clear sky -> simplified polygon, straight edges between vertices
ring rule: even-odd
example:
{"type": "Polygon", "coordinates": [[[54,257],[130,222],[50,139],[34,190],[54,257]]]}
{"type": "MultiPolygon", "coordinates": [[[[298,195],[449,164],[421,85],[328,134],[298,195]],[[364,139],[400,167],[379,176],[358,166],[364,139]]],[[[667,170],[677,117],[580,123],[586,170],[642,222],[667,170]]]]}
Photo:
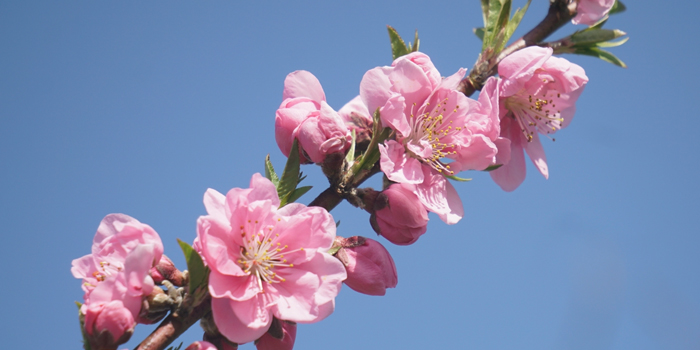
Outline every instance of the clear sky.
{"type": "MultiPolygon", "coordinates": [[[[0,1],[0,221],[3,246],[0,332],[4,348],[76,349],[81,345],[75,302],[83,297],[79,281],[70,276],[70,261],[90,252],[91,240],[100,221],[107,213],[122,212],[152,226],[162,237],[167,255],[185,269],[176,239],[194,240],[196,218],[205,213],[201,197],[209,186],[224,193],[233,187],[246,187],[253,172],[262,171],[266,153],[280,169],[286,161],[274,142],[274,114],[281,101],[283,81],[287,73],[304,68],[319,77],[331,105],[337,109],[359,93],[359,83],[365,71],[392,61],[385,25],[392,25],[407,38],[418,28],[422,47],[444,76],[473,65],[481,45],[470,29],[481,24],[479,1],[292,1],[288,2],[198,1],[4,1],[0,1]]],[[[526,182],[513,193],[502,192],[485,173],[465,174],[475,181],[456,184],[467,213],[458,225],[448,226],[432,215],[427,234],[411,247],[394,246],[379,237],[395,258],[400,283],[384,297],[369,297],[344,287],[336,301],[336,312],[321,323],[299,326],[296,349],[700,349],[700,249],[698,163],[698,95],[697,2],[627,1],[628,12],[613,17],[606,27],[628,31],[631,41],[613,51],[631,67],[625,70],[590,57],[565,56],[584,67],[591,81],[577,103],[578,111],[570,126],[557,134],[557,142],[545,142],[551,177],[545,181],[530,164],[526,182]]],[[[331,213],[340,221],[339,235],[375,237],[366,214],[345,203],[331,213]]],[[[304,166],[308,184],[316,187],[300,201],[307,204],[327,183],[316,166],[304,166]]],[[[534,0],[516,36],[545,16],[547,1],[534,0]]],[[[186,344],[201,337],[201,329],[195,327],[181,338],[186,344]]],[[[129,349],[153,328],[139,326],[129,349]]],[[[557,39],[575,30],[569,25],[552,37],[557,39]]]]}

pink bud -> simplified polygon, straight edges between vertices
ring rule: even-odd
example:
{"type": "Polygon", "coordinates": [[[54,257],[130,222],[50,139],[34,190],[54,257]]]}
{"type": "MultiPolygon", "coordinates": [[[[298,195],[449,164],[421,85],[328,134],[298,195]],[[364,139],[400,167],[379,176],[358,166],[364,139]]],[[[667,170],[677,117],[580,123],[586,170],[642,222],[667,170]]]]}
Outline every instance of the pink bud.
{"type": "Polygon", "coordinates": [[[344,282],[352,289],[358,292],[370,295],[385,295],[387,288],[392,288],[396,287],[398,280],[396,268],[393,259],[387,250],[378,242],[374,240],[362,237],[351,237],[346,240],[349,242],[358,242],[358,244],[349,244],[344,248],[347,258],[347,278],[344,282]]]}
{"type": "Polygon", "coordinates": [[[375,211],[370,220],[375,231],[393,243],[399,245],[408,245],[414,243],[427,229],[428,216],[426,208],[422,205],[418,197],[414,192],[414,185],[402,183],[403,184],[393,184],[388,188],[379,194],[374,204],[375,211]]]}
{"type": "Polygon", "coordinates": [[[185,350],[217,350],[217,348],[212,344],[206,341],[196,341],[188,346],[185,350]]]}
{"type": "Polygon", "coordinates": [[[167,280],[171,282],[176,286],[180,286],[184,285],[184,279],[181,271],[176,268],[173,263],[166,255],[162,255],[159,263],[150,270],[150,274],[156,284],[161,284],[163,280],[167,280]]]}
{"type": "Polygon", "coordinates": [[[295,342],[297,326],[296,323],[287,321],[276,320],[279,327],[281,325],[282,337],[280,338],[273,336],[272,332],[268,331],[261,337],[255,343],[257,350],[292,350],[295,342]]]}
{"type": "Polygon", "coordinates": [[[115,348],[120,344],[126,343],[130,338],[133,333],[135,322],[133,316],[129,310],[125,308],[121,300],[114,300],[107,303],[100,303],[93,305],[88,305],[85,309],[85,328],[90,342],[93,347],[99,349],[108,349],[115,348]]]}

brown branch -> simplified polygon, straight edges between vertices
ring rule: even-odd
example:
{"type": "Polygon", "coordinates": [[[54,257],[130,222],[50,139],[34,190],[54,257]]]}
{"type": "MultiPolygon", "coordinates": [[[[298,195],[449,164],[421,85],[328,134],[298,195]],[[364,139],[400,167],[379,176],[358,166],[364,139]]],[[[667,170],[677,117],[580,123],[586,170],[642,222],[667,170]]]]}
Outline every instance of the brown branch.
{"type": "Polygon", "coordinates": [[[182,309],[176,317],[172,313],[165,319],[161,323],[148,337],[143,340],[135,350],[163,350],[169,345],[190,327],[211,310],[211,306],[210,297],[208,297],[186,314],[182,309]]]}
{"type": "Polygon", "coordinates": [[[476,90],[480,90],[487,79],[497,73],[498,64],[506,57],[516,51],[529,46],[537,45],[572,19],[576,14],[578,0],[551,0],[549,9],[545,18],[536,26],[526,34],[507,47],[496,57],[491,59],[487,62],[483,62],[480,58],[472,69],[470,74],[460,82],[458,90],[462,92],[467,96],[471,96],[476,90]]]}

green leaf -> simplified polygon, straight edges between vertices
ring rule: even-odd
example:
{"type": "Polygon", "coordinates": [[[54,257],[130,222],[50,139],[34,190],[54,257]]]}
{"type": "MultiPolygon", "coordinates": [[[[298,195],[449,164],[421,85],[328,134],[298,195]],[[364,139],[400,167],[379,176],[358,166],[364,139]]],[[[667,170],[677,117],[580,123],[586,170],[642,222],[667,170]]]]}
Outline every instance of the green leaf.
{"type": "Polygon", "coordinates": [[[356,132],[354,128],[351,132],[351,145],[346,155],[345,160],[348,165],[348,166],[352,166],[353,163],[355,158],[356,136],[356,132]]]}
{"type": "Polygon", "coordinates": [[[509,22],[510,15],[511,9],[512,0],[503,0],[503,5],[500,12],[496,26],[494,34],[494,38],[492,42],[492,47],[494,47],[496,52],[500,52],[504,47],[508,39],[506,36],[506,28],[509,22]]]}
{"type": "Polygon", "coordinates": [[[458,177],[454,175],[445,175],[446,178],[456,181],[463,182],[467,182],[473,180],[471,179],[470,179],[458,177]]]}
{"type": "Polygon", "coordinates": [[[394,28],[390,26],[387,26],[389,34],[391,44],[392,52],[392,56],[394,60],[399,57],[400,57],[409,53],[409,50],[403,40],[394,28]]]}
{"type": "Polygon", "coordinates": [[[615,47],[619,46],[623,44],[629,40],[629,37],[616,41],[610,41],[598,43],[597,42],[596,46],[601,47],[615,47]]]}
{"type": "Polygon", "coordinates": [[[582,31],[577,32],[571,35],[570,38],[571,42],[575,45],[595,43],[603,42],[615,39],[622,36],[626,35],[626,33],[622,31],[617,29],[613,30],[596,28],[589,28],[589,29],[582,31]]]}
{"type": "MultiPolygon", "coordinates": [[[[493,40],[494,36],[494,32],[499,18],[502,5],[500,0],[490,0],[488,6],[488,13],[484,28],[484,39],[482,45],[482,52],[486,50],[491,44],[493,40]]],[[[483,4],[482,7],[483,10],[483,4]]]]}
{"type": "Polygon", "coordinates": [[[485,32],[483,27],[479,27],[481,28],[473,28],[473,31],[474,33],[479,39],[483,41],[484,39],[485,32]]]}
{"type": "Polygon", "coordinates": [[[176,347],[172,346],[166,349],[167,350],[180,350],[183,344],[183,342],[182,342],[176,347]]]}
{"type": "Polygon", "coordinates": [[[328,254],[333,255],[337,253],[342,247],[339,245],[337,246],[331,247],[328,252],[328,254]]]}
{"type": "Polygon", "coordinates": [[[505,45],[519,25],[524,15],[527,11],[532,0],[528,0],[526,4],[522,9],[518,8],[515,12],[511,20],[506,24],[505,35],[503,45],[505,45]]]}
{"type": "Polygon", "coordinates": [[[336,223],[336,228],[339,227],[341,221],[339,219],[336,223]]]}
{"type": "Polygon", "coordinates": [[[91,347],[89,342],[87,338],[87,334],[85,329],[84,320],[85,316],[80,312],[80,310],[83,304],[79,302],[76,301],[75,304],[77,305],[78,309],[79,323],[81,331],[84,350],[91,350],[91,347]]]}
{"type": "Polygon", "coordinates": [[[279,179],[270,160],[270,155],[268,154],[265,159],[265,177],[268,179],[277,187],[279,182],[279,179]]]}
{"type": "Polygon", "coordinates": [[[482,15],[484,24],[484,26],[486,26],[488,21],[489,9],[489,0],[481,0],[482,15]]]}
{"type": "Polygon", "coordinates": [[[621,2],[622,1],[616,0],[615,3],[611,9],[608,14],[610,15],[620,13],[625,11],[626,10],[626,6],[621,2]]]}
{"type": "Polygon", "coordinates": [[[207,288],[209,271],[207,267],[204,265],[201,257],[189,244],[178,239],[178,242],[184,254],[189,272],[189,287],[188,289],[190,294],[194,294],[199,287],[207,288]]]}
{"type": "Polygon", "coordinates": [[[392,130],[389,128],[382,128],[379,109],[377,108],[373,115],[373,131],[372,138],[366,152],[361,156],[360,161],[353,166],[352,169],[353,174],[356,174],[363,169],[372,167],[379,158],[380,154],[378,148],[378,144],[382,142],[388,138],[392,130]]]}
{"type": "Polygon", "coordinates": [[[302,187],[296,188],[294,191],[290,192],[285,201],[285,205],[286,204],[294,202],[306,193],[313,187],[311,186],[304,186],[302,187]]]}
{"type": "Polygon", "coordinates": [[[283,199],[287,198],[288,195],[295,190],[300,178],[300,164],[298,146],[298,141],[295,139],[293,143],[291,151],[278,185],[277,189],[280,200],[281,198],[280,208],[286,204],[283,199]]]}
{"type": "Polygon", "coordinates": [[[419,39],[418,34],[418,30],[416,30],[413,44],[409,45],[410,47],[410,51],[413,52],[419,51],[420,40],[419,39]]]}
{"type": "Polygon", "coordinates": [[[604,61],[614,64],[623,68],[627,68],[626,64],[610,52],[601,49],[597,47],[588,47],[584,48],[576,48],[574,53],[578,54],[591,56],[599,58],[604,61]]]}
{"type": "Polygon", "coordinates": [[[489,172],[497,169],[504,165],[502,164],[494,164],[489,166],[485,169],[483,171],[489,172]]]}

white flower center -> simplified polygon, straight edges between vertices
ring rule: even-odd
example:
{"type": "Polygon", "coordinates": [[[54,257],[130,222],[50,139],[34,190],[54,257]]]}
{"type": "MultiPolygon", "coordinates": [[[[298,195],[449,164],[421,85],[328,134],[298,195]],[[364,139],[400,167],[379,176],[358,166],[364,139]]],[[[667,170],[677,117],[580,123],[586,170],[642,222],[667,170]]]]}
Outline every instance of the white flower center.
{"type": "Polygon", "coordinates": [[[521,131],[528,141],[531,142],[535,132],[545,135],[551,134],[562,128],[561,127],[563,120],[560,116],[561,111],[556,108],[556,101],[562,96],[558,93],[551,93],[549,97],[545,93],[539,96],[527,95],[519,93],[505,99],[505,104],[506,108],[511,111],[521,128],[521,131]]]}
{"type": "MultiPolygon", "coordinates": [[[[272,283],[284,282],[286,280],[279,276],[274,270],[279,267],[294,267],[294,264],[288,262],[284,255],[305,249],[289,250],[289,246],[280,242],[280,235],[274,232],[274,225],[267,225],[265,228],[256,221],[252,222],[248,219],[248,225],[240,227],[242,237],[244,244],[241,248],[240,257],[237,262],[244,272],[257,277],[259,288],[263,290],[263,282],[272,283]],[[248,232],[256,232],[251,234],[248,232]]],[[[278,217],[277,221],[282,220],[278,217]]]]}
{"type": "MultiPolygon", "coordinates": [[[[453,120],[449,120],[452,115],[457,112],[460,107],[457,105],[449,112],[446,107],[448,99],[446,98],[431,109],[429,103],[425,104],[423,113],[416,116],[412,112],[409,119],[409,123],[411,126],[411,134],[401,141],[410,155],[421,160],[432,167],[440,173],[444,171],[451,175],[455,171],[451,171],[449,165],[442,162],[441,158],[447,157],[451,154],[456,154],[454,143],[441,142],[441,140],[461,131],[463,127],[452,127],[453,120]]],[[[415,108],[415,102],[412,107],[415,108]]]]}

